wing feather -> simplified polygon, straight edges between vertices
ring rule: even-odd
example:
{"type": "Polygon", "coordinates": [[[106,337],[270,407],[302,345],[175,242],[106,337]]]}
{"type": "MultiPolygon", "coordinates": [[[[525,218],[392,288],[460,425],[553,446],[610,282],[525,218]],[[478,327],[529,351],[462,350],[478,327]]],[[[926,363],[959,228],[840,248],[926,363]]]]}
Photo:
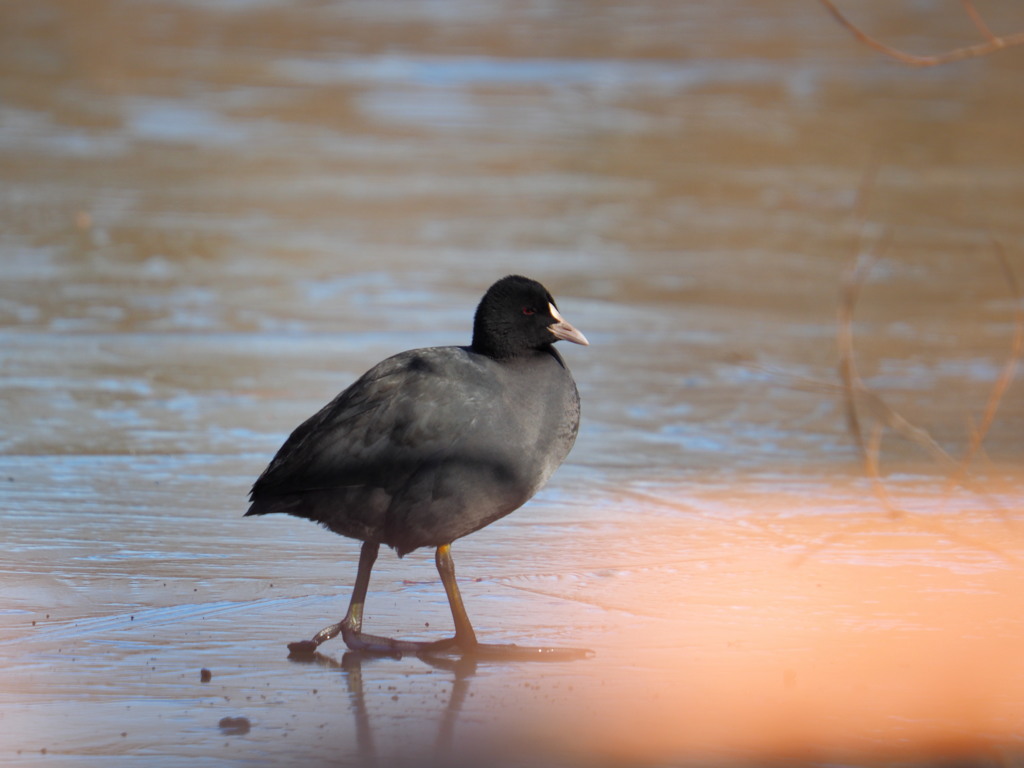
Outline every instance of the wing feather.
{"type": "Polygon", "coordinates": [[[465,419],[466,403],[474,397],[472,376],[442,381],[435,371],[440,357],[458,361],[468,367],[475,365],[460,347],[405,351],[378,364],[294,430],[251,489],[250,500],[365,485],[396,490],[411,479],[423,465],[441,460],[472,423],[465,419]]]}

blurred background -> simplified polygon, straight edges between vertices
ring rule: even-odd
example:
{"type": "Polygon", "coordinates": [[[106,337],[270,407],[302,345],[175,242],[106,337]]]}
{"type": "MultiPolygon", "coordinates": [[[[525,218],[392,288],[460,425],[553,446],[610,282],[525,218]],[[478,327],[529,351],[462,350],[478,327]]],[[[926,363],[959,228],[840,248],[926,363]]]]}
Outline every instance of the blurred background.
{"type": "MultiPolygon", "coordinates": [[[[1012,381],[964,483],[918,442],[885,431],[877,458],[890,506],[877,499],[845,422],[835,347],[842,281],[860,250],[877,252],[855,310],[854,345],[865,384],[957,461],[1012,353],[1017,301],[996,252],[1024,279],[1024,49],[930,69],[905,68],[862,47],[815,2],[513,1],[36,0],[0,3],[0,360],[0,764],[60,759],[64,764],[261,762],[447,764],[486,755],[499,764],[663,765],[683,762],[1019,760],[1024,722],[1021,595],[1022,393],[1012,381]],[[542,280],[593,346],[562,350],[583,394],[583,423],[575,451],[538,498],[508,519],[454,546],[469,611],[485,639],[593,646],[598,656],[586,663],[435,668],[413,659],[342,663],[341,644],[321,666],[289,663],[283,649],[343,613],[359,546],[296,519],[241,520],[248,488],[290,430],[380,358],[414,346],[468,343],[474,306],[490,282],[513,271],[542,280]],[[247,718],[246,734],[220,728],[224,716],[247,718]]],[[[432,637],[450,625],[429,552],[380,559],[367,606],[368,630],[432,637]]],[[[878,2],[842,5],[869,34],[913,53],[935,53],[979,41],[959,2],[878,2]]],[[[1024,31],[1024,7],[994,0],[976,6],[996,34],[1024,31]]]]}

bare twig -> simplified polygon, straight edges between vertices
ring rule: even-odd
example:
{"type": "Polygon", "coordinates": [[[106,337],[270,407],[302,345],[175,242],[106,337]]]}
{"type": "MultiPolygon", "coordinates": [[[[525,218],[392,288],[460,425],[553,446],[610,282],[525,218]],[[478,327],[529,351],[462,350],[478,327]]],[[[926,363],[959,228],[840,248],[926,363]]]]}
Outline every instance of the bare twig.
{"type": "Polygon", "coordinates": [[[975,7],[971,0],[961,0],[962,6],[974,25],[985,38],[991,42],[996,40],[997,36],[993,33],[988,25],[975,7]]]}
{"type": "Polygon", "coordinates": [[[902,510],[896,507],[888,493],[880,475],[878,462],[883,434],[883,426],[875,423],[871,432],[871,438],[865,449],[865,469],[872,484],[873,489],[880,503],[886,511],[890,518],[899,518],[904,517],[906,513],[902,510]]]}
{"type": "Polygon", "coordinates": [[[844,410],[848,429],[854,439],[860,456],[866,459],[866,448],[857,408],[857,393],[865,389],[856,368],[853,344],[853,310],[868,269],[876,257],[869,254],[859,254],[849,271],[843,286],[843,294],[838,311],[837,343],[839,354],[839,371],[844,397],[844,410]]]}
{"type": "MultiPolygon", "coordinates": [[[[890,495],[880,470],[881,441],[887,429],[923,447],[945,470],[950,481],[947,493],[957,486],[969,487],[966,481],[971,459],[980,451],[982,442],[995,417],[1000,402],[1013,379],[1017,363],[1024,351],[1024,301],[1009,262],[999,244],[995,243],[996,253],[1015,302],[1015,330],[1009,358],[992,389],[981,422],[970,430],[970,444],[963,459],[958,463],[923,429],[914,425],[892,408],[859,377],[853,343],[853,314],[864,284],[871,269],[887,246],[890,236],[887,230],[873,249],[865,250],[863,246],[867,217],[867,202],[875,172],[870,168],[864,176],[854,213],[861,226],[861,247],[845,274],[838,313],[837,342],[839,361],[840,389],[844,399],[847,426],[855,442],[874,493],[890,519],[899,519],[956,543],[989,552],[1009,562],[1018,562],[1017,558],[998,547],[951,530],[938,521],[900,508],[890,495]],[[865,437],[864,415],[870,415],[870,433],[865,437]]],[[[841,531],[823,538],[805,549],[794,561],[795,566],[839,541],[849,532],[841,531]]],[[[819,383],[811,381],[804,385],[817,387],[819,383]]]]}
{"type": "MultiPolygon", "coordinates": [[[[997,246],[997,253],[1015,300],[1015,330],[1010,357],[992,390],[981,423],[971,431],[971,444],[964,459],[957,463],[936,442],[927,431],[914,425],[893,409],[863,382],[857,371],[853,347],[852,319],[855,306],[868,272],[877,259],[876,254],[859,254],[847,273],[839,314],[838,344],[840,359],[840,372],[848,426],[855,440],[874,493],[890,519],[906,520],[921,529],[943,536],[951,541],[992,553],[1009,562],[1017,562],[1017,558],[986,542],[977,540],[950,529],[939,522],[902,509],[893,500],[881,475],[879,460],[882,439],[886,428],[920,445],[950,473],[950,490],[957,485],[966,486],[969,461],[980,449],[983,438],[993,421],[1000,401],[1013,378],[1017,362],[1024,350],[1024,307],[1018,285],[1004,253],[997,246]],[[873,420],[869,436],[865,439],[860,410],[868,411],[873,420]]],[[[798,564],[836,542],[844,535],[840,532],[827,537],[805,551],[794,564],[798,564]]]]}
{"type": "Polygon", "coordinates": [[[1014,303],[1014,332],[1008,357],[990,392],[980,423],[970,431],[970,440],[966,451],[959,464],[957,472],[949,478],[948,489],[962,483],[964,476],[969,472],[969,465],[978,451],[995,418],[996,413],[1007,389],[1013,381],[1018,363],[1024,350],[1024,308],[1021,291],[1015,275],[1001,243],[993,241],[994,252],[1002,270],[1014,303]]]}
{"type": "MultiPolygon", "coordinates": [[[[869,388],[860,377],[857,370],[853,342],[853,312],[864,281],[878,257],[876,253],[858,254],[848,273],[843,288],[843,294],[838,311],[837,344],[839,355],[839,370],[844,400],[847,425],[867,470],[871,469],[871,457],[863,433],[861,422],[861,411],[867,411],[877,423],[904,438],[921,446],[948,471],[954,470],[958,465],[926,430],[916,426],[887,404],[881,396],[869,388]]],[[[887,234],[879,248],[881,252],[889,242],[887,234]]]]}
{"type": "Polygon", "coordinates": [[[986,38],[985,42],[953,49],[937,55],[914,55],[886,45],[863,31],[846,17],[831,0],[819,0],[822,4],[838,22],[850,32],[855,38],[868,47],[908,66],[921,67],[930,67],[976,57],[985,56],[1006,48],[1024,44],[1024,32],[1001,36],[995,36],[969,0],[960,0],[975,26],[986,38]]]}

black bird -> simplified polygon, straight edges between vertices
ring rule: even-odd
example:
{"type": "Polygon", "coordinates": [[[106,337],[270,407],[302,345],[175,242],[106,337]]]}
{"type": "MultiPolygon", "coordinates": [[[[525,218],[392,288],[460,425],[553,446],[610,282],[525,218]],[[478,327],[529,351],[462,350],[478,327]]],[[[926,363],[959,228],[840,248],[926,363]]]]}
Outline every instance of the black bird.
{"type": "Polygon", "coordinates": [[[292,433],[251,489],[247,516],[281,512],[310,519],[337,533],[363,541],[353,593],[345,619],[318,632],[311,640],[288,645],[293,654],[303,655],[340,633],[350,649],[386,653],[457,649],[468,655],[570,657],[588,654],[583,650],[479,644],[462,602],[450,552],[452,542],[508,514],[530,500],[562,462],[574,443],[579,423],[579,396],[573,377],[553,345],[558,339],[588,345],[584,335],[562,318],[550,293],[535,280],[512,274],[492,284],[476,308],[471,346],[432,347],[402,352],[377,364],[292,433]],[[400,557],[422,546],[436,547],[436,565],[447,594],[455,625],[455,637],[433,642],[404,641],[362,633],[362,615],[370,574],[381,543],[392,547],[400,557]]]}

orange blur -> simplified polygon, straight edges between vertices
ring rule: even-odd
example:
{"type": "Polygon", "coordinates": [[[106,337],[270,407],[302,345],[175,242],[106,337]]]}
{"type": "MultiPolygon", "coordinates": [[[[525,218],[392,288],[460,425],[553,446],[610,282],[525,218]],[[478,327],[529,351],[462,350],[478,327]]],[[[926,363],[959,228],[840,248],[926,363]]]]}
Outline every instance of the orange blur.
{"type": "Polygon", "coordinates": [[[560,745],[584,762],[656,763],[679,759],[731,763],[748,760],[876,762],[998,756],[1024,749],[1024,570],[1019,562],[1024,548],[1018,526],[998,516],[953,514],[890,520],[880,513],[783,517],[770,511],[740,520],[649,520],[644,528],[660,530],[646,566],[580,589],[620,613],[593,663],[592,678],[568,715],[564,710],[533,725],[553,745],[560,745]]]}

